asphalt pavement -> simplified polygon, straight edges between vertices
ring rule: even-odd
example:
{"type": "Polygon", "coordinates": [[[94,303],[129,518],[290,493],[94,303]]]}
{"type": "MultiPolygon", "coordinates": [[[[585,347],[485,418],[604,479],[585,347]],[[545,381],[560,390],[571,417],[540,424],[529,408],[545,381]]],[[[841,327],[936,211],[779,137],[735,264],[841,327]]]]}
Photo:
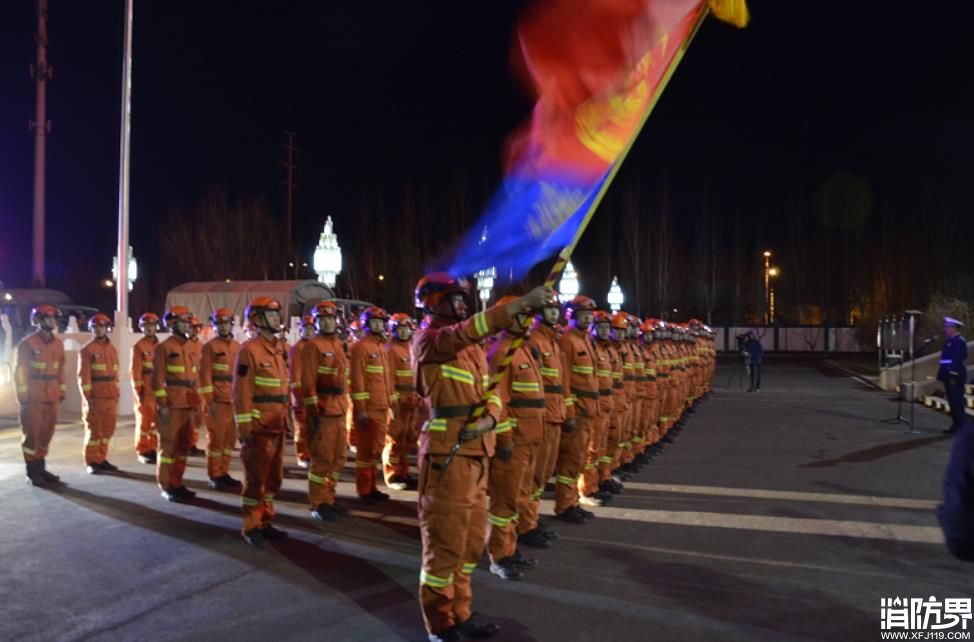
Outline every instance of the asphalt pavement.
{"type": "MultiPolygon", "coordinates": [[[[504,582],[481,566],[474,574],[475,609],[502,625],[500,640],[879,640],[882,597],[972,597],[971,568],[946,553],[934,514],[951,441],[941,433],[949,418],[925,408],[916,408],[916,433],[907,433],[906,425],[881,422],[898,414],[888,396],[817,360],[767,359],[760,392],[743,392],[736,364],[721,364],[711,394],[700,403],[672,445],[628,483],[625,492],[584,526],[548,523],[562,535],[550,550],[524,549],[541,561],[521,582],[504,582]]],[[[132,448],[132,419],[121,421],[109,458],[122,469],[119,475],[86,476],[81,455],[82,432],[77,416],[61,418],[47,465],[67,483],[55,491],[25,485],[15,414],[0,414],[0,640],[425,640],[417,599],[420,546],[413,491],[391,492],[393,500],[376,508],[355,501],[350,466],[339,486],[340,499],[353,516],[325,525],[307,517],[305,476],[288,452],[286,484],[277,498],[278,524],[292,537],[263,552],[250,549],[240,538],[240,502],[236,496],[207,489],[204,458],[191,458],[187,484],[200,494],[192,504],[170,504],[159,496],[152,467],[138,464],[132,448]]],[[[541,512],[551,516],[550,492],[541,512]]]]}

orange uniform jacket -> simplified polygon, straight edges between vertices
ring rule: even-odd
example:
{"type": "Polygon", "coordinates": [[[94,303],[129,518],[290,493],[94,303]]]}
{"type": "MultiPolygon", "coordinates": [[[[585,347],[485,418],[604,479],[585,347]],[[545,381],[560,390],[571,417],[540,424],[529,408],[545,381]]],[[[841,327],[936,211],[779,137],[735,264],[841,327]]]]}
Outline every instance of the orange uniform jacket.
{"type": "Polygon", "coordinates": [[[535,356],[540,362],[540,372],[542,377],[546,403],[545,408],[545,422],[563,424],[566,417],[566,405],[569,399],[565,393],[568,383],[568,374],[563,365],[561,350],[555,329],[543,324],[537,324],[529,337],[528,344],[536,352],[535,356]]]}
{"type": "MultiPolygon", "coordinates": [[[[480,401],[484,391],[484,378],[488,372],[485,353],[476,342],[510,325],[511,321],[505,306],[495,306],[460,323],[438,328],[434,327],[421,328],[413,338],[412,347],[413,368],[416,373],[416,385],[419,395],[425,399],[431,415],[420,436],[420,454],[446,455],[459,440],[459,433],[475,405],[480,401]]],[[[497,435],[492,431],[479,438],[470,440],[460,446],[457,454],[471,456],[493,455],[497,435]]],[[[486,405],[486,413],[499,422],[503,405],[499,395],[493,394],[486,405]]]]}
{"type": "Polygon", "coordinates": [[[15,381],[17,389],[17,396],[20,403],[58,402],[65,393],[64,372],[64,348],[60,339],[53,337],[46,342],[37,331],[21,340],[17,348],[17,361],[15,369],[15,381]]]}
{"type": "Polygon", "coordinates": [[[415,408],[421,404],[421,400],[416,392],[415,379],[415,372],[412,370],[410,344],[404,341],[392,340],[387,345],[389,367],[393,369],[395,391],[399,396],[399,403],[401,408],[415,408]]]}
{"type": "Polygon", "coordinates": [[[387,412],[398,398],[395,388],[395,379],[388,362],[388,356],[381,336],[368,334],[352,346],[350,355],[351,381],[351,397],[355,413],[369,412],[370,414],[387,412]]]}
{"type": "Polygon", "coordinates": [[[657,391],[656,376],[657,378],[656,363],[657,359],[655,349],[651,344],[642,344],[640,348],[644,361],[644,372],[645,382],[642,397],[648,399],[657,399],[657,391]]]}
{"type": "Polygon", "coordinates": [[[345,386],[345,373],[348,366],[345,345],[337,333],[332,335],[318,334],[306,342],[302,343],[299,357],[301,361],[300,368],[301,375],[300,388],[306,417],[311,419],[317,416],[345,416],[348,408],[348,398],[345,386]]]}
{"type": "Polygon", "coordinates": [[[137,396],[141,401],[147,394],[151,398],[153,365],[153,353],[159,342],[157,337],[144,336],[132,347],[131,377],[133,384],[133,388],[137,396]]]}
{"type": "MultiPolygon", "coordinates": [[[[498,443],[508,443],[512,440],[520,444],[540,443],[543,437],[544,429],[545,398],[540,367],[532,355],[530,346],[525,342],[514,353],[512,359],[497,388],[503,403],[502,420],[495,430],[498,443]]],[[[501,362],[512,344],[514,337],[505,331],[500,334],[488,349],[488,361],[492,372],[496,372],[501,362]]]]}
{"type": "Polygon", "coordinates": [[[207,402],[232,403],[233,365],[240,347],[237,341],[232,338],[225,339],[217,335],[203,346],[199,377],[200,390],[207,402]]]}
{"type": "Polygon", "coordinates": [[[117,350],[107,337],[103,339],[92,339],[83,346],[79,354],[78,377],[82,393],[86,399],[119,399],[119,382],[118,377],[119,363],[117,350]]]}
{"type": "Polygon", "coordinates": [[[568,384],[565,391],[566,399],[566,418],[570,419],[578,415],[589,417],[596,417],[600,415],[599,402],[599,388],[595,373],[595,358],[591,341],[586,333],[576,329],[570,329],[563,334],[559,341],[562,354],[562,362],[568,384]]]}
{"type": "MultiPolygon", "coordinates": [[[[593,353],[595,357],[595,371],[598,387],[600,414],[605,415],[612,412],[614,408],[613,387],[614,362],[618,359],[610,342],[594,340],[592,344],[593,353]]],[[[621,379],[621,366],[619,372],[621,379]]]]}
{"type": "Polygon", "coordinates": [[[289,374],[285,343],[277,338],[269,340],[259,335],[242,343],[239,349],[234,370],[233,399],[235,418],[240,436],[245,437],[255,430],[263,432],[282,433],[287,430],[287,415],[289,408],[289,374]]]}
{"type": "Polygon", "coordinates": [[[160,407],[181,408],[197,408],[200,402],[197,391],[198,377],[195,349],[192,341],[181,336],[174,334],[156,346],[153,359],[152,388],[155,399],[160,407]]]}

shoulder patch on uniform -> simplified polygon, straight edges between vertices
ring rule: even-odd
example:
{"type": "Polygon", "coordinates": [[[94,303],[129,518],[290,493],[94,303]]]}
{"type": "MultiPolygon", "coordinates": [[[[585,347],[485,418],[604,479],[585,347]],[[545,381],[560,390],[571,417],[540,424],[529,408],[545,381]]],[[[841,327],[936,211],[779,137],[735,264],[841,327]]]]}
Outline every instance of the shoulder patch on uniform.
{"type": "Polygon", "coordinates": [[[267,363],[261,362],[257,365],[262,368],[270,368],[272,364],[271,363],[267,363]]]}
{"type": "Polygon", "coordinates": [[[553,353],[549,351],[545,351],[541,353],[544,355],[542,356],[548,357],[552,356],[553,353]]]}
{"type": "Polygon", "coordinates": [[[371,353],[367,356],[372,359],[375,359],[379,357],[379,353],[371,353]]]}
{"type": "Polygon", "coordinates": [[[237,370],[237,376],[242,377],[248,376],[247,375],[249,368],[246,364],[239,364],[237,370]]]}
{"type": "Polygon", "coordinates": [[[327,357],[333,357],[334,355],[334,353],[330,351],[326,352],[324,352],[323,351],[322,356],[327,357]]]}
{"type": "Polygon", "coordinates": [[[400,362],[408,362],[409,360],[409,358],[407,357],[400,357],[400,362]]]}
{"type": "Polygon", "coordinates": [[[525,369],[529,368],[529,364],[525,363],[518,365],[519,370],[520,369],[525,369]]]}

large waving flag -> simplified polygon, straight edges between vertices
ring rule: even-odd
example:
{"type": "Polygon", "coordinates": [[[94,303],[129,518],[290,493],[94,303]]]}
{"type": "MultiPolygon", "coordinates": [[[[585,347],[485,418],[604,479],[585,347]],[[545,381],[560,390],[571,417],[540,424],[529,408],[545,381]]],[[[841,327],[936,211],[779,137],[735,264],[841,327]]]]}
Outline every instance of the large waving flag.
{"type": "Polygon", "coordinates": [[[538,98],[529,123],[512,135],[508,143],[510,158],[504,180],[484,214],[461,243],[447,269],[458,276],[494,267],[499,275],[520,278],[528,269],[576,240],[577,232],[615,173],[703,18],[710,10],[719,18],[743,27],[748,18],[744,0],[549,0],[537,3],[518,19],[517,42],[521,59],[538,98]]]}

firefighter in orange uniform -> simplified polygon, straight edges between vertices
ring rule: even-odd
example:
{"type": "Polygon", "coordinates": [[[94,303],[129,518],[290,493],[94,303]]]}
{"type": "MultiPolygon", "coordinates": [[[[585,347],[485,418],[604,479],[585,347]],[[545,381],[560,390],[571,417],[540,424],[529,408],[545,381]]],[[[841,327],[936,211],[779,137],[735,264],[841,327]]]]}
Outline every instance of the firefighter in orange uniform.
{"type": "MultiPolygon", "coordinates": [[[[199,318],[193,316],[191,320],[189,340],[189,346],[192,353],[193,363],[193,372],[199,381],[199,368],[201,364],[203,345],[201,335],[203,324],[199,318]]],[[[203,419],[205,415],[205,398],[201,391],[197,389],[199,405],[193,419],[193,426],[191,446],[189,456],[205,456],[206,452],[198,447],[200,435],[200,427],[204,423],[203,419]]]]}
{"type": "Polygon", "coordinates": [[[263,547],[266,541],[287,538],[287,533],[273,527],[271,523],[275,515],[274,498],[282,483],[284,443],[290,409],[289,398],[289,373],[285,342],[277,336],[281,331],[281,304],[271,297],[262,296],[254,298],[245,311],[247,322],[257,334],[243,343],[237,353],[232,392],[235,419],[239,438],[242,444],[240,456],[245,472],[245,479],[241,497],[243,512],[242,534],[245,541],[255,548],[263,547]]]}
{"type": "MultiPolygon", "coordinates": [[[[504,580],[517,580],[523,577],[522,569],[536,567],[537,559],[523,557],[517,549],[517,528],[521,511],[526,511],[534,491],[534,467],[544,435],[544,419],[545,399],[539,363],[533,356],[529,345],[526,341],[514,351],[509,365],[496,389],[503,404],[500,423],[494,428],[497,439],[497,452],[491,460],[488,481],[488,495],[490,499],[487,518],[490,526],[487,548],[491,564],[490,571],[504,580]]],[[[516,338],[524,336],[528,329],[528,321],[525,314],[517,314],[508,327],[489,341],[488,362],[492,373],[497,372],[516,338]]],[[[509,295],[498,300],[497,306],[515,305],[520,297],[509,295]]]]}
{"type": "Polygon", "coordinates": [[[182,501],[194,498],[196,494],[183,484],[183,477],[192,441],[195,416],[198,412],[200,402],[197,390],[196,356],[190,339],[192,314],[189,309],[182,306],[172,306],[164,316],[164,321],[171,331],[171,336],[157,346],[154,352],[152,381],[153,395],[158,406],[159,451],[157,461],[157,481],[163,497],[169,501],[182,501]]]}
{"type": "Polygon", "coordinates": [[[616,476],[615,470],[618,466],[623,445],[626,439],[626,429],[631,410],[630,401],[633,391],[634,381],[625,379],[634,372],[633,358],[629,351],[628,339],[629,315],[625,312],[617,312],[610,317],[609,348],[612,355],[612,392],[613,408],[606,440],[606,445],[599,460],[598,469],[598,488],[604,495],[619,494],[623,491],[622,478],[616,476]]]}
{"type": "Polygon", "coordinates": [[[579,294],[565,305],[565,315],[569,322],[569,326],[559,339],[563,363],[562,368],[566,375],[566,424],[575,426],[573,430],[566,430],[562,433],[556,465],[556,489],[555,518],[570,523],[580,524],[594,517],[594,513],[580,507],[578,487],[590,440],[600,419],[600,405],[599,384],[595,372],[596,359],[589,333],[596,307],[591,298],[579,294]]]}
{"type": "Polygon", "coordinates": [[[547,482],[554,474],[562,432],[571,433],[575,424],[566,422],[566,404],[568,400],[565,395],[567,374],[563,367],[561,349],[559,345],[559,324],[561,313],[558,293],[555,291],[552,302],[542,308],[536,319],[528,340],[533,355],[539,362],[539,367],[542,377],[545,402],[544,421],[544,435],[533,472],[533,484],[531,500],[520,512],[518,523],[518,543],[539,548],[549,548],[551,541],[558,538],[557,532],[545,529],[539,519],[540,500],[547,482]]]}
{"type": "Polygon", "coordinates": [[[594,367],[598,389],[599,414],[588,439],[584,467],[578,483],[579,503],[588,506],[600,506],[610,500],[610,494],[599,487],[599,464],[607,449],[610,429],[614,428],[614,396],[613,392],[614,372],[617,368],[621,384],[621,365],[610,338],[610,314],[601,310],[596,310],[593,316],[593,324],[590,331],[594,367]]]}
{"type": "Polygon", "coordinates": [[[389,319],[388,328],[391,338],[386,347],[390,366],[393,370],[395,378],[395,391],[399,396],[397,413],[390,425],[382,455],[384,479],[387,487],[397,490],[403,490],[416,483],[409,475],[409,455],[418,438],[420,397],[416,394],[415,381],[415,374],[412,369],[410,343],[416,326],[412,318],[404,313],[395,313],[389,319]]]}
{"type": "Polygon", "coordinates": [[[642,433],[642,399],[645,393],[646,380],[645,375],[645,359],[639,339],[639,329],[640,319],[630,314],[627,318],[628,324],[626,344],[628,352],[631,356],[633,367],[631,373],[627,371],[624,376],[624,382],[632,382],[629,391],[629,398],[630,410],[628,415],[622,442],[620,444],[620,455],[616,465],[621,474],[638,472],[643,461],[636,456],[641,452],[643,440],[642,433]]]}
{"type": "Polygon", "coordinates": [[[107,337],[112,322],[107,315],[98,312],[89,319],[88,326],[94,337],[82,347],[78,359],[78,378],[83,399],[82,418],[85,425],[84,448],[83,454],[88,474],[99,474],[105,472],[114,472],[119,469],[107,460],[108,447],[115,430],[118,411],[119,387],[119,362],[117,350],[107,337]]]}
{"type": "Polygon", "coordinates": [[[152,391],[153,356],[154,350],[159,341],[156,335],[160,319],[156,314],[149,312],[139,317],[138,324],[144,335],[132,348],[131,375],[134,395],[135,417],[135,446],[139,463],[155,464],[157,459],[158,435],[156,431],[157,406],[152,391]]]}
{"type": "Polygon", "coordinates": [[[339,307],[332,301],[323,301],[315,306],[312,314],[318,333],[302,345],[299,353],[303,410],[310,457],[308,476],[308,492],[311,517],[323,521],[331,521],[348,514],[347,510],[336,504],[336,487],[345,463],[346,455],[346,420],[349,403],[345,379],[348,360],[345,345],[338,331],[339,307]]]}
{"type": "Polygon", "coordinates": [[[514,303],[493,307],[468,318],[468,310],[473,308],[473,297],[466,283],[443,273],[433,273],[421,278],[416,287],[416,303],[423,308],[425,325],[414,335],[412,356],[418,392],[427,404],[430,417],[420,434],[419,457],[418,511],[423,550],[420,578],[420,600],[429,641],[492,637],[500,628],[473,617],[471,576],[483,553],[486,533],[486,497],[488,458],[493,455],[496,438],[493,431],[500,417],[502,402],[496,394],[490,397],[483,416],[469,425],[465,424],[484,393],[483,376],[487,374],[486,357],[477,342],[509,326],[514,316],[529,308],[540,308],[551,299],[551,289],[537,288],[514,303]]]}
{"type": "Polygon", "coordinates": [[[199,374],[200,391],[205,399],[206,427],[208,436],[207,459],[207,471],[211,488],[221,490],[240,487],[241,483],[229,474],[236,438],[232,404],[232,369],[240,345],[231,335],[234,323],[233,312],[230,308],[219,308],[212,313],[209,319],[217,334],[203,346],[199,374]]]}
{"type": "Polygon", "coordinates": [[[643,362],[643,369],[641,373],[637,370],[637,397],[636,401],[640,406],[639,417],[637,425],[637,433],[633,440],[634,463],[637,467],[647,464],[651,457],[650,447],[655,443],[654,437],[657,412],[656,363],[652,345],[653,337],[653,324],[650,320],[640,323],[639,330],[640,335],[637,341],[636,347],[643,362]]]}
{"type": "Polygon", "coordinates": [[[309,469],[311,458],[306,428],[304,412],[304,395],[301,389],[302,376],[300,355],[301,351],[314,335],[316,330],[314,317],[310,315],[305,315],[301,322],[299,339],[288,350],[290,374],[291,397],[294,416],[294,442],[297,464],[300,468],[309,469]]]}
{"type": "Polygon", "coordinates": [[[22,450],[26,466],[27,483],[38,486],[60,482],[60,477],[46,470],[45,460],[54,432],[59,406],[65,395],[64,370],[64,345],[54,334],[60,312],[52,305],[39,305],[31,311],[31,323],[37,330],[22,339],[18,345],[14,377],[19,408],[19,418],[23,434],[22,450]]]}
{"type": "Polygon", "coordinates": [[[352,346],[350,353],[351,383],[350,396],[352,401],[354,421],[357,432],[356,473],[356,491],[360,499],[367,503],[387,500],[389,496],[377,489],[377,466],[381,465],[381,457],[394,407],[399,395],[395,391],[395,381],[383,337],[387,316],[386,311],[373,305],[360,313],[364,336],[352,346]]]}

